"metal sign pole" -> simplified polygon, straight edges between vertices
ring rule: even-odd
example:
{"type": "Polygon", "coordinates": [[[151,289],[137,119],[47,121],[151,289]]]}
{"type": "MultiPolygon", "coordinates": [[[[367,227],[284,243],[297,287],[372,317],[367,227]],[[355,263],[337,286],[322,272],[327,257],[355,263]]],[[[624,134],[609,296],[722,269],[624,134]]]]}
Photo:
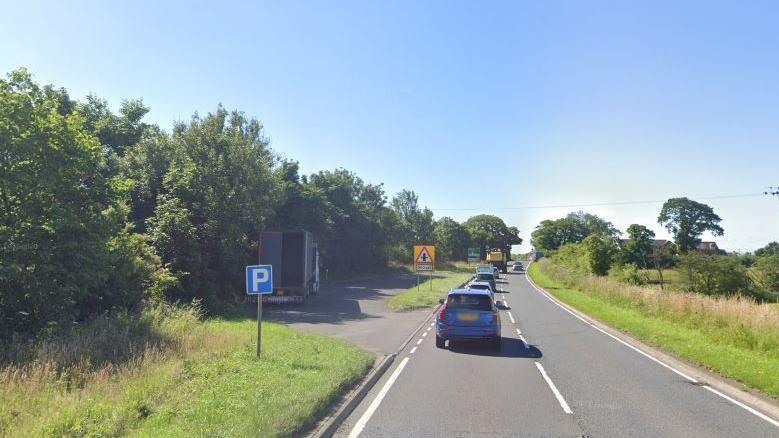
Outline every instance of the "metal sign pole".
{"type": "Polygon", "coordinates": [[[254,295],[257,299],[257,357],[259,358],[261,354],[262,325],[262,294],[269,294],[273,292],[273,282],[272,265],[251,265],[246,267],[246,293],[250,296],[254,295]]]}
{"type": "Polygon", "coordinates": [[[430,289],[432,292],[433,288],[432,286],[433,280],[433,272],[431,269],[430,274],[430,289]]]}
{"type": "Polygon", "coordinates": [[[258,302],[257,309],[257,356],[259,359],[261,352],[261,335],[262,329],[261,325],[262,315],[262,295],[257,295],[258,302]]]}

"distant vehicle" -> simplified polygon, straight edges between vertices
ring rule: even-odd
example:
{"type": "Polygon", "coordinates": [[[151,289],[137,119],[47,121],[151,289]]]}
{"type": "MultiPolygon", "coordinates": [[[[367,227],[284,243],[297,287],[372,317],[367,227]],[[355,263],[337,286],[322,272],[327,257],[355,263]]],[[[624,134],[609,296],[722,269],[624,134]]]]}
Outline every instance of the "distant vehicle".
{"type": "Polygon", "coordinates": [[[318,293],[319,287],[319,258],[318,247],[311,233],[303,230],[286,230],[282,231],[263,231],[260,236],[259,249],[259,263],[273,265],[273,294],[263,296],[263,302],[274,303],[289,303],[302,304],[307,296],[318,293]]]}
{"type": "Polygon", "coordinates": [[[438,314],[436,321],[436,347],[445,348],[446,341],[478,341],[487,342],[494,348],[500,348],[501,338],[501,324],[498,310],[487,291],[469,289],[452,289],[448,294],[438,314]]]}
{"type": "Polygon", "coordinates": [[[476,273],[485,272],[493,272],[493,266],[489,264],[479,264],[476,268],[476,273]]]}
{"type": "Polygon", "coordinates": [[[485,281],[471,281],[466,287],[467,289],[478,290],[484,290],[489,291],[491,296],[494,301],[494,295],[495,291],[492,287],[489,282],[485,281]]]}
{"type": "Polygon", "coordinates": [[[507,254],[500,249],[492,249],[487,252],[486,261],[497,268],[503,273],[507,273],[507,263],[508,259],[507,254]]]}
{"type": "Polygon", "coordinates": [[[489,283],[492,288],[492,290],[497,292],[495,273],[491,272],[482,272],[476,274],[474,281],[486,282],[489,283]]]}
{"type": "Polygon", "coordinates": [[[512,271],[515,272],[523,272],[523,267],[521,263],[515,263],[512,268],[512,271]]]}

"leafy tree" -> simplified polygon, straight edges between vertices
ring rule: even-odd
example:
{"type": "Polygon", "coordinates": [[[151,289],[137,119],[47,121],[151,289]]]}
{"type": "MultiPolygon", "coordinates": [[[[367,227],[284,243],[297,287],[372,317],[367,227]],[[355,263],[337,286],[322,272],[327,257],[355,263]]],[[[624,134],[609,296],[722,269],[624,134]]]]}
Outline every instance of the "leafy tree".
{"type": "Polygon", "coordinates": [[[766,246],[755,251],[755,256],[760,257],[774,256],[779,255],[779,242],[769,242],[766,246]]]}
{"type": "Polygon", "coordinates": [[[279,229],[301,228],[312,232],[315,236],[323,238],[330,235],[333,231],[333,218],[327,198],[321,189],[308,182],[308,177],[299,177],[299,163],[292,161],[283,161],[276,171],[277,176],[281,182],[283,194],[283,203],[277,208],[273,225],[279,229]]]}
{"type": "Polygon", "coordinates": [[[627,230],[628,238],[621,251],[621,259],[623,263],[634,264],[641,268],[646,268],[651,265],[652,247],[652,240],[656,234],[643,225],[635,224],[631,224],[627,230]]]}
{"type": "Polygon", "coordinates": [[[613,240],[609,236],[593,234],[585,238],[582,242],[582,246],[585,251],[585,255],[590,272],[596,275],[602,276],[607,274],[613,261],[616,251],[616,247],[613,240]]]}
{"type": "Polygon", "coordinates": [[[421,209],[418,204],[418,197],[415,192],[404,189],[393,198],[391,202],[392,207],[397,213],[405,229],[405,233],[404,244],[410,249],[411,245],[427,243],[433,241],[433,234],[434,224],[432,211],[427,208],[421,209]]]}
{"type": "Polygon", "coordinates": [[[243,279],[241,267],[256,259],[257,244],[256,240],[264,226],[269,223],[281,199],[281,189],[271,170],[275,160],[262,133],[262,128],[258,121],[246,119],[242,113],[236,112],[229,113],[220,106],[217,111],[202,118],[195,115],[189,124],[177,124],[170,142],[174,152],[169,168],[164,177],[154,216],[149,219],[149,233],[157,251],[181,280],[181,288],[175,297],[186,299],[202,297],[206,306],[215,307],[224,299],[239,299],[243,279]]]}
{"type": "Polygon", "coordinates": [[[104,153],[114,153],[122,157],[127,148],[138,143],[149,130],[158,131],[154,127],[142,121],[150,109],[143,104],[142,100],[125,100],[122,104],[118,115],[111,112],[107,102],[93,95],[88,95],[85,103],[77,103],[77,110],[85,117],[85,127],[97,137],[104,149],[104,153]]]}
{"type": "Polygon", "coordinates": [[[467,248],[470,243],[471,238],[466,228],[456,221],[448,217],[444,217],[435,222],[434,235],[434,242],[437,247],[437,254],[440,254],[444,259],[453,260],[464,260],[467,256],[467,248]]]}
{"type": "Polygon", "coordinates": [[[126,209],[122,201],[127,185],[123,179],[109,172],[100,141],[90,133],[83,116],[64,91],[37,85],[24,69],[10,73],[0,84],[0,223],[0,331],[4,338],[11,332],[33,331],[44,326],[87,317],[90,313],[118,306],[131,306],[139,301],[142,288],[134,289],[134,285],[150,285],[150,276],[162,269],[154,256],[137,258],[133,251],[148,251],[143,242],[131,237],[124,223],[126,209]]]}
{"type": "Polygon", "coordinates": [[[332,232],[319,240],[325,268],[340,272],[346,272],[363,270],[386,265],[389,245],[397,227],[397,218],[386,206],[386,199],[381,185],[367,184],[353,173],[343,169],[332,171],[322,171],[309,177],[308,182],[323,194],[327,202],[327,214],[332,222],[332,232]]]}
{"type": "Polygon", "coordinates": [[[681,256],[679,265],[682,270],[687,273],[690,291],[711,295],[752,294],[751,282],[746,269],[735,256],[708,256],[699,254],[695,252],[690,252],[681,256]]]}
{"type": "Polygon", "coordinates": [[[720,236],[724,234],[723,228],[719,226],[721,219],[710,206],[683,197],[681,198],[671,198],[664,203],[657,221],[673,235],[679,250],[683,253],[695,248],[700,242],[700,237],[704,232],[709,231],[715,236],[720,236]]]}
{"type": "Polygon", "coordinates": [[[522,240],[519,236],[519,230],[515,227],[508,227],[503,220],[497,216],[484,214],[471,217],[463,225],[472,238],[474,243],[482,249],[487,247],[492,248],[498,248],[510,255],[511,246],[521,244],[522,240]]]}
{"type": "Polygon", "coordinates": [[[595,215],[579,211],[570,213],[564,217],[556,220],[544,220],[538,225],[531,235],[531,242],[536,249],[543,251],[555,250],[566,244],[573,243],[581,243],[588,235],[598,234],[607,236],[616,239],[621,233],[609,222],[595,215]]]}
{"type": "Polygon", "coordinates": [[[760,257],[755,264],[756,277],[756,281],[761,289],[767,297],[779,298],[779,254],[760,257]]]}
{"type": "Polygon", "coordinates": [[[145,234],[148,220],[154,215],[160,195],[164,194],[164,180],[176,153],[176,146],[167,134],[159,132],[152,132],[151,128],[146,135],[138,142],[124,149],[124,155],[121,162],[122,173],[129,182],[129,202],[130,206],[129,219],[133,222],[135,231],[145,234]]]}
{"type": "Polygon", "coordinates": [[[668,245],[658,246],[652,246],[651,261],[652,266],[658,273],[661,289],[664,289],[664,271],[674,265],[676,261],[676,248],[668,243],[668,245]]]}

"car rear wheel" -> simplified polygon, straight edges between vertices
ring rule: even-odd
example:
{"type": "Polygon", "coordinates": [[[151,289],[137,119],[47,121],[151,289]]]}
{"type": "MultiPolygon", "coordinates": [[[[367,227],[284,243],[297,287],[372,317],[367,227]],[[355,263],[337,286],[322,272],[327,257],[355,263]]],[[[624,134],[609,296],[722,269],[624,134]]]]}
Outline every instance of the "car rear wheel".
{"type": "Polygon", "coordinates": [[[495,349],[497,350],[500,349],[501,345],[501,337],[498,337],[492,341],[491,346],[495,349]]]}
{"type": "Polygon", "coordinates": [[[436,335],[436,347],[439,348],[445,348],[445,339],[438,335],[436,335]]]}

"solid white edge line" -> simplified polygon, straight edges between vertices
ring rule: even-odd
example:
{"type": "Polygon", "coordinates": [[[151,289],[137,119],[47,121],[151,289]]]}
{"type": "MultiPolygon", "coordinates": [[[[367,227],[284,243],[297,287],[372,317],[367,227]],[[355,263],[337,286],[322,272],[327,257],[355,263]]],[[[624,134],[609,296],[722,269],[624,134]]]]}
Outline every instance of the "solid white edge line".
{"type": "Polygon", "coordinates": [[[682,377],[692,383],[698,383],[698,380],[684,373],[665,363],[643,351],[634,346],[611,334],[598,327],[593,326],[593,328],[617,341],[626,346],[645,357],[662,366],[682,377]]]}
{"type": "Polygon", "coordinates": [[[678,375],[693,383],[698,383],[697,379],[692,377],[654,357],[634,346],[598,327],[573,312],[567,308],[555,298],[550,296],[547,292],[536,286],[527,276],[526,278],[529,284],[551,302],[591,327],[615,340],[656,363],[664,367],[678,375]]]}
{"type": "Polygon", "coordinates": [[[423,341],[424,340],[420,338],[417,342],[417,345],[421,344],[423,341]]]}
{"type": "Polygon", "coordinates": [[[358,437],[375,411],[379,406],[386,395],[410,359],[406,356],[395,370],[367,409],[356,423],[348,436],[350,438],[354,438],[358,437]]]}
{"type": "MultiPolygon", "coordinates": [[[[596,326],[571,311],[565,307],[545,291],[536,286],[530,278],[526,275],[526,279],[530,285],[550,301],[567,312],[599,331],[656,363],[662,366],[693,383],[699,383],[698,380],[680,371],[634,346],[596,326]]],[[[749,406],[732,398],[721,392],[705,384],[700,386],[753,414],[779,428],[779,421],[776,420],[749,406]]]]}
{"type": "Polygon", "coordinates": [[[415,346],[410,350],[409,354],[414,354],[418,347],[416,346],[415,346]]]}
{"type": "Polygon", "coordinates": [[[719,391],[707,385],[700,385],[705,389],[742,408],[777,427],[779,427],[779,422],[755,409],[738,401],[719,391]]]}
{"type": "Polygon", "coordinates": [[[570,407],[546,372],[542,365],[538,362],[535,362],[535,364],[544,379],[552,391],[558,402],[561,406],[563,410],[566,414],[572,414],[573,412],[570,407]]]}
{"type": "Polygon", "coordinates": [[[511,311],[507,312],[512,323],[515,323],[515,321],[513,316],[511,312],[509,312],[511,311]]]}

